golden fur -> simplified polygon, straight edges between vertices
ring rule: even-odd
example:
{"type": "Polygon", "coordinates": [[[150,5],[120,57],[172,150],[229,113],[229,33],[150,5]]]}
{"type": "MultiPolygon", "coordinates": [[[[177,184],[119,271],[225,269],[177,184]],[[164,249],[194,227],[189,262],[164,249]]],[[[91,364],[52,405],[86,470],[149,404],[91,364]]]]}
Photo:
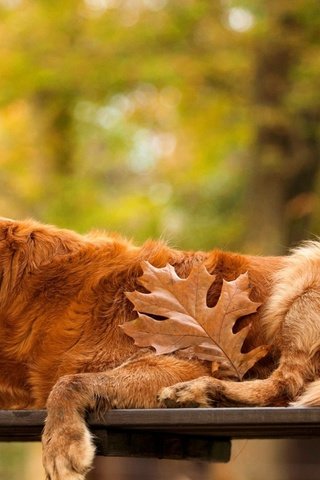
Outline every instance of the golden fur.
{"type": "MultiPolygon", "coordinates": [[[[91,438],[84,421],[84,410],[115,408],[146,408],[164,406],[287,405],[291,402],[301,405],[320,405],[319,356],[320,344],[320,245],[316,242],[307,244],[287,257],[253,257],[215,250],[211,252],[182,252],[171,249],[161,242],[149,242],[138,248],[120,237],[96,232],[86,236],[40,224],[31,220],[21,222],[0,218],[0,320],[0,408],[49,408],[43,441],[45,469],[49,480],[81,480],[90,467],[94,454],[91,438]],[[253,326],[244,346],[248,350],[260,344],[271,344],[270,354],[250,371],[244,382],[213,379],[205,362],[180,358],[179,354],[157,356],[150,350],[138,349],[117,325],[136,317],[124,292],[140,288],[137,279],[141,273],[141,263],[144,259],[159,267],[171,263],[182,278],[187,276],[193,264],[200,262],[217,277],[209,291],[208,304],[212,307],[218,299],[223,279],[231,280],[248,270],[252,289],[251,299],[263,303],[253,320],[253,326]]],[[[250,319],[242,318],[236,327],[241,329],[250,319]]]]}

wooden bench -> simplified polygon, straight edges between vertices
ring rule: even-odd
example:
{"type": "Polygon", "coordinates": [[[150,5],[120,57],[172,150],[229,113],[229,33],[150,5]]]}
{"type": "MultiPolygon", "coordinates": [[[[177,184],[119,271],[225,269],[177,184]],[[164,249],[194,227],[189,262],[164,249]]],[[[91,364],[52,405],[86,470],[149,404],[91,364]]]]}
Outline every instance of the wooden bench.
{"type": "MultiPolygon", "coordinates": [[[[88,423],[96,438],[98,454],[107,456],[148,457],[179,459],[194,459],[206,461],[227,462],[230,458],[232,439],[244,438],[248,439],[309,438],[320,437],[320,408],[276,408],[233,408],[199,409],[113,410],[107,413],[102,421],[92,415],[88,417],[88,423]]],[[[0,410],[0,441],[39,441],[46,416],[45,410],[20,410],[14,411],[0,410]]]]}

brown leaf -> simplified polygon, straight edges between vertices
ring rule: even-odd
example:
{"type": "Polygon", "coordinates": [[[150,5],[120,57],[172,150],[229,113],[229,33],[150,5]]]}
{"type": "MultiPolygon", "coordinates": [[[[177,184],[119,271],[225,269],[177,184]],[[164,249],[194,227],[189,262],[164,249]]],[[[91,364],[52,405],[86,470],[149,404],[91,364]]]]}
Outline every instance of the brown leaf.
{"type": "Polygon", "coordinates": [[[214,274],[210,275],[203,264],[195,265],[186,279],[179,278],[171,264],[159,269],[146,262],[142,263],[143,273],[140,282],[150,293],[143,293],[136,291],[126,294],[138,313],[138,318],[121,326],[125,333],[133,338],[136,345],[143,347],[151,346],[155,348],[157,354],[163,354],[181,350],[185,356],[194,357],[212,362],[212,371],[217,370],[217,363],[221,375],[241,380],[246,372],[261,358],[265,356],[268,350],[266,346],[259,347],[247,353],[240,352],[250,327],[250,325],[233,334],[233,328],[238,318],[255,312],[260,304],[253,302],[249,299],[250,288],[247,274],[240,275],[237,279],[231,282],[224,281],[220,297],[215,307],[209,308],[206,301],[208,291],[215,278],[214,274]],[[151,316],[162,316],[165,320],[156,320],[151,316]]]}

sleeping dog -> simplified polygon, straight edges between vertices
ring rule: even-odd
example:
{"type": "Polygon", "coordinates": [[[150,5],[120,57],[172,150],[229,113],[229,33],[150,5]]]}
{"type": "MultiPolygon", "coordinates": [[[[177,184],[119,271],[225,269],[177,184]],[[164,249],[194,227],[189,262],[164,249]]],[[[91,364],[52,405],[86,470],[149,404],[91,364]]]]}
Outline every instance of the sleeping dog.
{"type": "Polygon", "coordinates": [[[214,250],[210,252],[185,252],[172,249],[161,242],[147,242],[139,248],[117,235],[97,232],[82,236],[74,232],[40,224],[32,220],[18,221],[0,218],[0,316],[1,320],[0,341],[0,409],[47,408],[48,414],[43,438],[44,464],[48,480],[82,480],[90,468],[94,455],[94,446],[84,420],[85,411],[115,408],[148,408],[197,405],[201,407],[226,406],[320,405],[320,243],[307,243],[287,257],[256,257],[214,250]],[[208,306],[214,306],[219,298],[223,279],[229,281],[248,271],[252,287],[251,300],[263,303],[257,313],[239,319],[237,329],[253,322],[244,347],[248,350],[263,344],[271,346],[268,356],[253,367],[243,382],[214,378],[206,361],[182,358],[179,354],[157,355],[150,349],[139,349],[119,326],[137,316],[125,293],[139,289],[139,279],[143,260],[159,268],[171,263],[179,277],[186,278],[194,265],[201,263],[216,277],[208,293],[208,306]]]}

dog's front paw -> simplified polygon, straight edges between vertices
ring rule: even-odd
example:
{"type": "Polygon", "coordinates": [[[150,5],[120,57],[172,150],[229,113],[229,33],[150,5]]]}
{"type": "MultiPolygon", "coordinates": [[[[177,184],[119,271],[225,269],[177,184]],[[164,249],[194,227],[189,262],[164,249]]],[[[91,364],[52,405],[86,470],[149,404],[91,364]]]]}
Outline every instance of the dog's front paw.
{"type": "Polygon", "coordinates": [[[88,430],[84,424],[80,424],[64,423],[51,428],[49,420],[46,425],[42,439],[43,449],[43,463],[47,480],[84,480],[86,474],[91,468],[95,452],[91,436],[88,430]]]}
{"type": "Polygon", "coordinates": [[[214,380],[210,377],[201,377],[194,380],[178,383],[170,387],[163,388],[158,395],[158,400],[161,406],[169,408],[177,408],[181,407],[186,408],[209,407],[213,406],[212,390],[213,386],[212,384],[214,380]]]}

